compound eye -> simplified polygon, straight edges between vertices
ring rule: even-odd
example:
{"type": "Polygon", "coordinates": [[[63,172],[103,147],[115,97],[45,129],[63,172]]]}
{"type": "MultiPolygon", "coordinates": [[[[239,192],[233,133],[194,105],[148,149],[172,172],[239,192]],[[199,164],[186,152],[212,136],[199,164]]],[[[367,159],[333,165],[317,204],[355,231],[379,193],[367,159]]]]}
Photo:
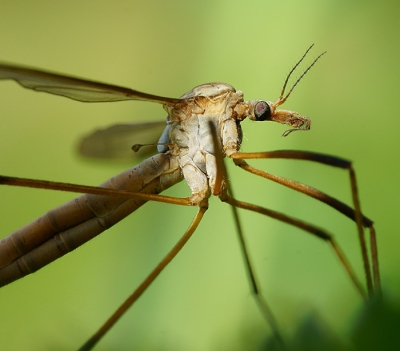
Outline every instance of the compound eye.
{"type": "Polygon", "coordinates": [[[269,120],[271,116],[271,111],[270,107],[266,101],[258,101],[254,108],[254,114],[257,122],[258,121],[262,121],[269,120]]]}

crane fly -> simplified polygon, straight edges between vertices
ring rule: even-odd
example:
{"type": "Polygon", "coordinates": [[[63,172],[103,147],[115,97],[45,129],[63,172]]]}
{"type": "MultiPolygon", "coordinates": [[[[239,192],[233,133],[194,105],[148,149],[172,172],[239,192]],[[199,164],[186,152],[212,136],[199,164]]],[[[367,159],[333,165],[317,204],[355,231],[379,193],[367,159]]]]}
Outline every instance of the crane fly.
{"type": "Polygon", "coordinates": [[[288,74],[279,97],[275,102],[260,100],[244,101],[242,92],[225,83],[208,83],[196,87],[177,99],[149,94],[126,88],[8,64],[0,64],[0,79],[13,79],[27,89],[58,95],[83,102],[110,102],[128,100],[146,101],[162,104],[168,115],[166,122],[146,122],[138,124],[113,126],[107,129],[98,131],[83,140],[80,153],[90,156],[112,158],[122,153],[133,154],[127,144],[137,151],[145,148],[130,137],[133,132],[145,132],[151,127],[164,128],[159,140],[154,142],[157,146],[158,153],[132,168],[96,187],[12,177],[0,176],[0,184],[77,192],[83,195],[49,212],[0,241],[0,287],[8,284],[26,275],[34,272],[86,242],[126,217],[148,201],[155,201],[186,206],[197,206],[198,210],[190,226],[177,244],[132,294],[99,330],[81,349],[91,349],[121,316],[140,296],[181,249],[196,229],[208,207],[208,198],[213,195],[230,204],[232,208],[252,291],[277,340],[282,340],[277,323],[259,288],[249,257],[237,213],[237,207],[268,216],[297,227],[328,242],[360,295],[365,298],[380,290],[376,240],[373,222],[361,213],[354,170],[349,161],[333,156],[303,151],[285,150],[250,153],[239,152],[242,139],[241,122],[246,118],[256,121],[274,121],[291,127],[282,134],[286,136],[295,131],[306,131],[310,129],[311,120],[294,111],[278,109],[288,98],[297,84],[324,53],[320,54],[285,93],[290,76],[309,52],[311,46],[288,74]],[[357,226],[366,279],[366,289],[358,280],[350,264],[331,234],[311,224],[272,210],[236,199],[229,184],[227,172],[223,160],[224,156],[232,158],[235,164],[244,170],[296,190],[323,202],[352,219],[357,226]],[[308,160],[349,170],[354,209],[334,198],[312,187],[252,167],[244,159],[274,158],[308,160]],[[184,179],[191,190],[191,196],[187,198],[177,198],[158,194],[184,179]],[[370,228],[371,250],[369,254],[362,227],[370,228]]]}

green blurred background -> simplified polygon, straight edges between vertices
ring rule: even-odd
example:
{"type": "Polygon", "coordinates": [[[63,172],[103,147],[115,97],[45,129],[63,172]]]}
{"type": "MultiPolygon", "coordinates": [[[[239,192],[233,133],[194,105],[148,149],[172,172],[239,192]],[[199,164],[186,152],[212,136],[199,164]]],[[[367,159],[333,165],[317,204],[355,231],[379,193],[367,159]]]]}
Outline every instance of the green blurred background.
{"type": "MultiPolygon", "coordinates": [[[[400,51],[398,30],[399,6],[392,1],[192,1],[71,1],[2,1],[0,8],[0,60],[27,65],[128,87],[155,94],[178,97],[196,85],[211,81],[224,81],[243,91],[246,99],[276,100],[287,73],[310,44],[317,43],[306,63],[323,51],[329,51],[299,85],[284,107],[312,118],[312,131],[282,138],[283,125],[243,122],[245,152],[287,149],[307,150],[337,155],[354,161],[358,179],[363,211],[376,222],[383,287],[388,298],[396,300],[400,292],[398,215],[399,193],[399,138],[400,118],[397,105],[398,100],[400,51]]],[[[30,350],[75,349],[104,321],[141,281],[182,234],[195,214],[195,209],[151,203],[83,247],[36,273],[0,290],[0,350],[30,350]]],[[[265,323],[249,290],[229,206],[211,198],[210,208],[196,234],[177,258],[98,346],[98,350],[123,349],[150,350],[259,350],[270,335],[270,329],[265,323]]],[[[86,104],[22,89],[14,82],[3,81],[0,85],[0,174],[95,185],[131,166],[113,162],[102,163],[81,159],[75,152],[79,137],[96,128],[120,122],[145,121],[165,118],[165,112],[157,105],[145,103],[86,104]]],[[[258,215],[241,211],[240,215],[264,294],[273,309],[286,337],[290,338],[306,317],[316,314],[333,334],[345,342],[362,302],[327,244],[301,231],[258,215]]],[[[244,173],[227,160],[236,196],[240,199],[284,212],[326,228],[335,235],[360,277],[364,279],[354,224],[326,206],[295,192],[244,173]]],[[[55,192],[1,187],[1,238],[75,195],[55,192]]],[[[261,168],[314,186],[351,203],[347,172],[305,162],[272,160],[251,162],[261,168]]],[[[182,197],[190,195],[183,181],[166,193],[182,197]]]]}

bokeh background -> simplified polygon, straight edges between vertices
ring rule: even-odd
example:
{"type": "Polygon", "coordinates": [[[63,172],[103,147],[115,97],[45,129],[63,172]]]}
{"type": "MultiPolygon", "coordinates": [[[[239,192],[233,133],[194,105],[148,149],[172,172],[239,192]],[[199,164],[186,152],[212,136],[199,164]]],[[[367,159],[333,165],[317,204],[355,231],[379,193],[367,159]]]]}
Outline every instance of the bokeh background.
{"type": "MultiPolygon", "coordinates": [[[[276,100],[287,73],[310,44],[317,43],[306,63],[323,51],[329,52],[307,75],[284,106],[312,118],[312,130],[282,138],[283,125],[243,122],[245,152],[287,149],[307,150],[337,155],[352,160],[356,169],[363,211],[375,221],[378,237],[382,282],[387,300],[398,301],[400,291],[398,214],[399,208],[399,122],[398,101],[400,51],[398,29],[399,5],[392,1],[200,1],[51,1],[21,2],[4,0],[0,6],[0,60],[27,65],[128,87],[155,94],[178,97],[196,85],[211,81],[224,81],[245,92],[245,99],[276,100]]],[[[151,203],[91,242],[40,271],[0,290],[0,349],[5,350],[74,350],[94,332],[141,281],[182,234],[195,214],[195,209],[151,203]]],[[[270,329],[263,319],[249,290],[229,206],[211,198],[210,208],[196,234],[176,259],[98,346],[97,350],[124,349],[149,350],[260,350],[270,335],[270,329]]],[[[21,88],[11,80],[0,83],[0,173],[6,175],[96,185],[132,165],[114,162],[102,163],[79,158],[76,151],[79,138],[96,128],[120,122],[160,120],[166,117],[159,105],[143,103],[84,104],[46,94],[38,94],[21,88]]],[[[327,244],[303,232],[260,215],[239,211],[264,294],[274,311],[286,338],[290,339],[310,315],[342,342],[347,343],[362,302],[327,244]]],[[[311,222],[332,232],[364,282],[355,225],[323,204],[237,169],[227,160],[234,190],[239,199],[275,209],[311,222]]],[[[50,191],[8,188],[0,188],[1,238],[75,195],[50,191]]],[[[312,185],[351,204],[347,172],[301,161],[270,160],[251,162],[261,168],[312,185]]],[[[187,185],[183,182],[168,191],[169,196],[189,196],[187,185]]]]}

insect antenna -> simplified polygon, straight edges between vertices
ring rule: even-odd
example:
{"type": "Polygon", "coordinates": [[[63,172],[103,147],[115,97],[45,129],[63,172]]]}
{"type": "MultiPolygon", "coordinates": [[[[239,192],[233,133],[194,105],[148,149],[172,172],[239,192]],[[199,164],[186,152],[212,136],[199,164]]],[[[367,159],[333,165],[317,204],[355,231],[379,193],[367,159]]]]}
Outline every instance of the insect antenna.
{"type": "Polygon", "coordinates": [[[300,76],[293,85],[284,98],[283,95],[284,95],[286,88],[287,84],[291,75],[304,59],[308,53],[314,45],[313,43],[306,51],[298,62],[296,63],[287,76],[284,83],[280,96],[277,101],[274,105],[276,107],[284,103],[290,95],[294,89],[295,87],[305,75],[326,52],[326,51],[320,54],[307,68],[300,76]]]}

